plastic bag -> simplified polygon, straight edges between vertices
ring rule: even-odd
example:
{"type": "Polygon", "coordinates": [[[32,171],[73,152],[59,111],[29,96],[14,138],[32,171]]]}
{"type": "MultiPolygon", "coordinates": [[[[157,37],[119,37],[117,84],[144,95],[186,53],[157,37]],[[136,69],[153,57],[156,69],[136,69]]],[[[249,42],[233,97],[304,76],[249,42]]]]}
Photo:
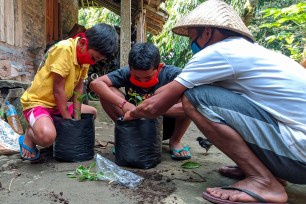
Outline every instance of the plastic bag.
{"type": "Polygon", "coordinates": [[[104,174],[98,174],[98,179],[101,180],[111,181],[112,182],[116,182],[122,185],[130,188],[134,188],[141,184],[144,179],[144,178],[121,168],[117,165],[109,160],[103,157],[99,154],[97,154],[96,159],[96,172],[101,172],[104,174]]]}
{"type": "Polygon", "coordinates": [[[10,125],[3,120],[0,119],[0,155],[4,155],[13,154],[19,152],[19,144],[18,140],[19,136],[11,127],[10,125]]]}
{"type": "Polygon", "coordinates": [[[159,130],[160,122],[160,118],[156,119],[140,119],[128,121],[124,121],[120,117],[115,124],[115,156],[116,158],[115,163],[120,166],[128,166],[137,168],[146,169],[152,168],[161,162],[161,136],[159,130]]]}
{"type": "Polygon", "coordinates": [[[54,117],[54,124],[57,132],[57,136],[53,146],[53,156],[58,159],[64,161],[82,161],[91,160],[94,156],[95,133],[94,114],[81,114],[81,120],[64,119],[60,117],[54,117]]]}

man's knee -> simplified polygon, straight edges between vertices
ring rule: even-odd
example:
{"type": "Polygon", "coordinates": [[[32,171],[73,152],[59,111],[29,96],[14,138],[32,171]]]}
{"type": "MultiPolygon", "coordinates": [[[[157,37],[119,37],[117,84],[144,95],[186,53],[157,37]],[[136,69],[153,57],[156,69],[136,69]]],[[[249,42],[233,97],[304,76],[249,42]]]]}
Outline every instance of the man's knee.
{"type": "Polygon", "coordinates": [[[188,117],[195,109],[193,105],[194,104],[191,104],[187,97],[184,95],[182,98],[182,105],[185,113],[188,117]]]}

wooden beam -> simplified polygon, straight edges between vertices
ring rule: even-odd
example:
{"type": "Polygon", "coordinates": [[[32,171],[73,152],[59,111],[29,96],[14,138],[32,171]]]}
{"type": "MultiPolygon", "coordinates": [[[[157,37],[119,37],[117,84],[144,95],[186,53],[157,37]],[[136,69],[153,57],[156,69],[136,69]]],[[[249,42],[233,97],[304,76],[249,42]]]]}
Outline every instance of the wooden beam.
{"type": "Polygon", "coordinates": [[[146,19],[145,14],[146,16],[146,11],[144,7],[144,2],[143,0],[139,0],[138,13],[137,11],[135,22],[137,30],[137,36],[136,41],[139,42],[145,42],[147,41],[146,24],[146,19]]]}
{"type": "Polygon", "coordinates": [[[23,44],[23,17],[22,13],[23,1],[15,0],[14,1],[14,2],[17,6],[15,17],[16,17],[15,22],[15,45],[21,47],[23,44]]]}
{"type": "Polygon", "coordinates": [[[121,67],[129,65],[128,64],[128,56],[131,46],[131,0],[121,0],[121,11],[120,9],[121,16],[121,20],[120,39],[120,65],[121,67]]]}

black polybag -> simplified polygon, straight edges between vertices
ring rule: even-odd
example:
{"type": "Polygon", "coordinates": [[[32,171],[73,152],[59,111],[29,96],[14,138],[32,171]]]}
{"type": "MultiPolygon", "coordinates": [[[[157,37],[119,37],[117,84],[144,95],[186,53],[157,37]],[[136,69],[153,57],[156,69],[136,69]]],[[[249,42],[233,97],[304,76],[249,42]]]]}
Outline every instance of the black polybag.
{"type": "Polygon", "coordinates": [[[127,121],[123,121],[121,117],[116,121],[115,128],[115,163],[120,166],[126,166],[138,168],[143,169],[148,169],[154,167],[161,162],[161,137],[159,127],[160,129],[160,123],[159,119],[140,119],[127,121]]]}
{"type": "Polygon", "coordinates": [[[53,156],[57,159],[64,161],[72,162],[81,161],[91,160],[94,156],[95,133],[94,116],[93,114],[81,114],[81,120],[64,119],[61,117],[54,117],[54,123],[57,133],[56,139],[53,145],[53,156]]]}

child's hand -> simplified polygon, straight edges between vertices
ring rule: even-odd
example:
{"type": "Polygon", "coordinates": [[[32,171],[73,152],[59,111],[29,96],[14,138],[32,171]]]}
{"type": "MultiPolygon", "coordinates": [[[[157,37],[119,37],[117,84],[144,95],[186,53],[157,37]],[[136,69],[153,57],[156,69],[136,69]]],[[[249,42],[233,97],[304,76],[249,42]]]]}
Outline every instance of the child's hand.
{"type": "Polygon", "coordinates": [[[131,111],[135,109],[137,107],[135,105],[129,102],[126,102],[126,103],[123,107],[122,109],[123,113],[124,114],[129,111],[131,111]]]}

